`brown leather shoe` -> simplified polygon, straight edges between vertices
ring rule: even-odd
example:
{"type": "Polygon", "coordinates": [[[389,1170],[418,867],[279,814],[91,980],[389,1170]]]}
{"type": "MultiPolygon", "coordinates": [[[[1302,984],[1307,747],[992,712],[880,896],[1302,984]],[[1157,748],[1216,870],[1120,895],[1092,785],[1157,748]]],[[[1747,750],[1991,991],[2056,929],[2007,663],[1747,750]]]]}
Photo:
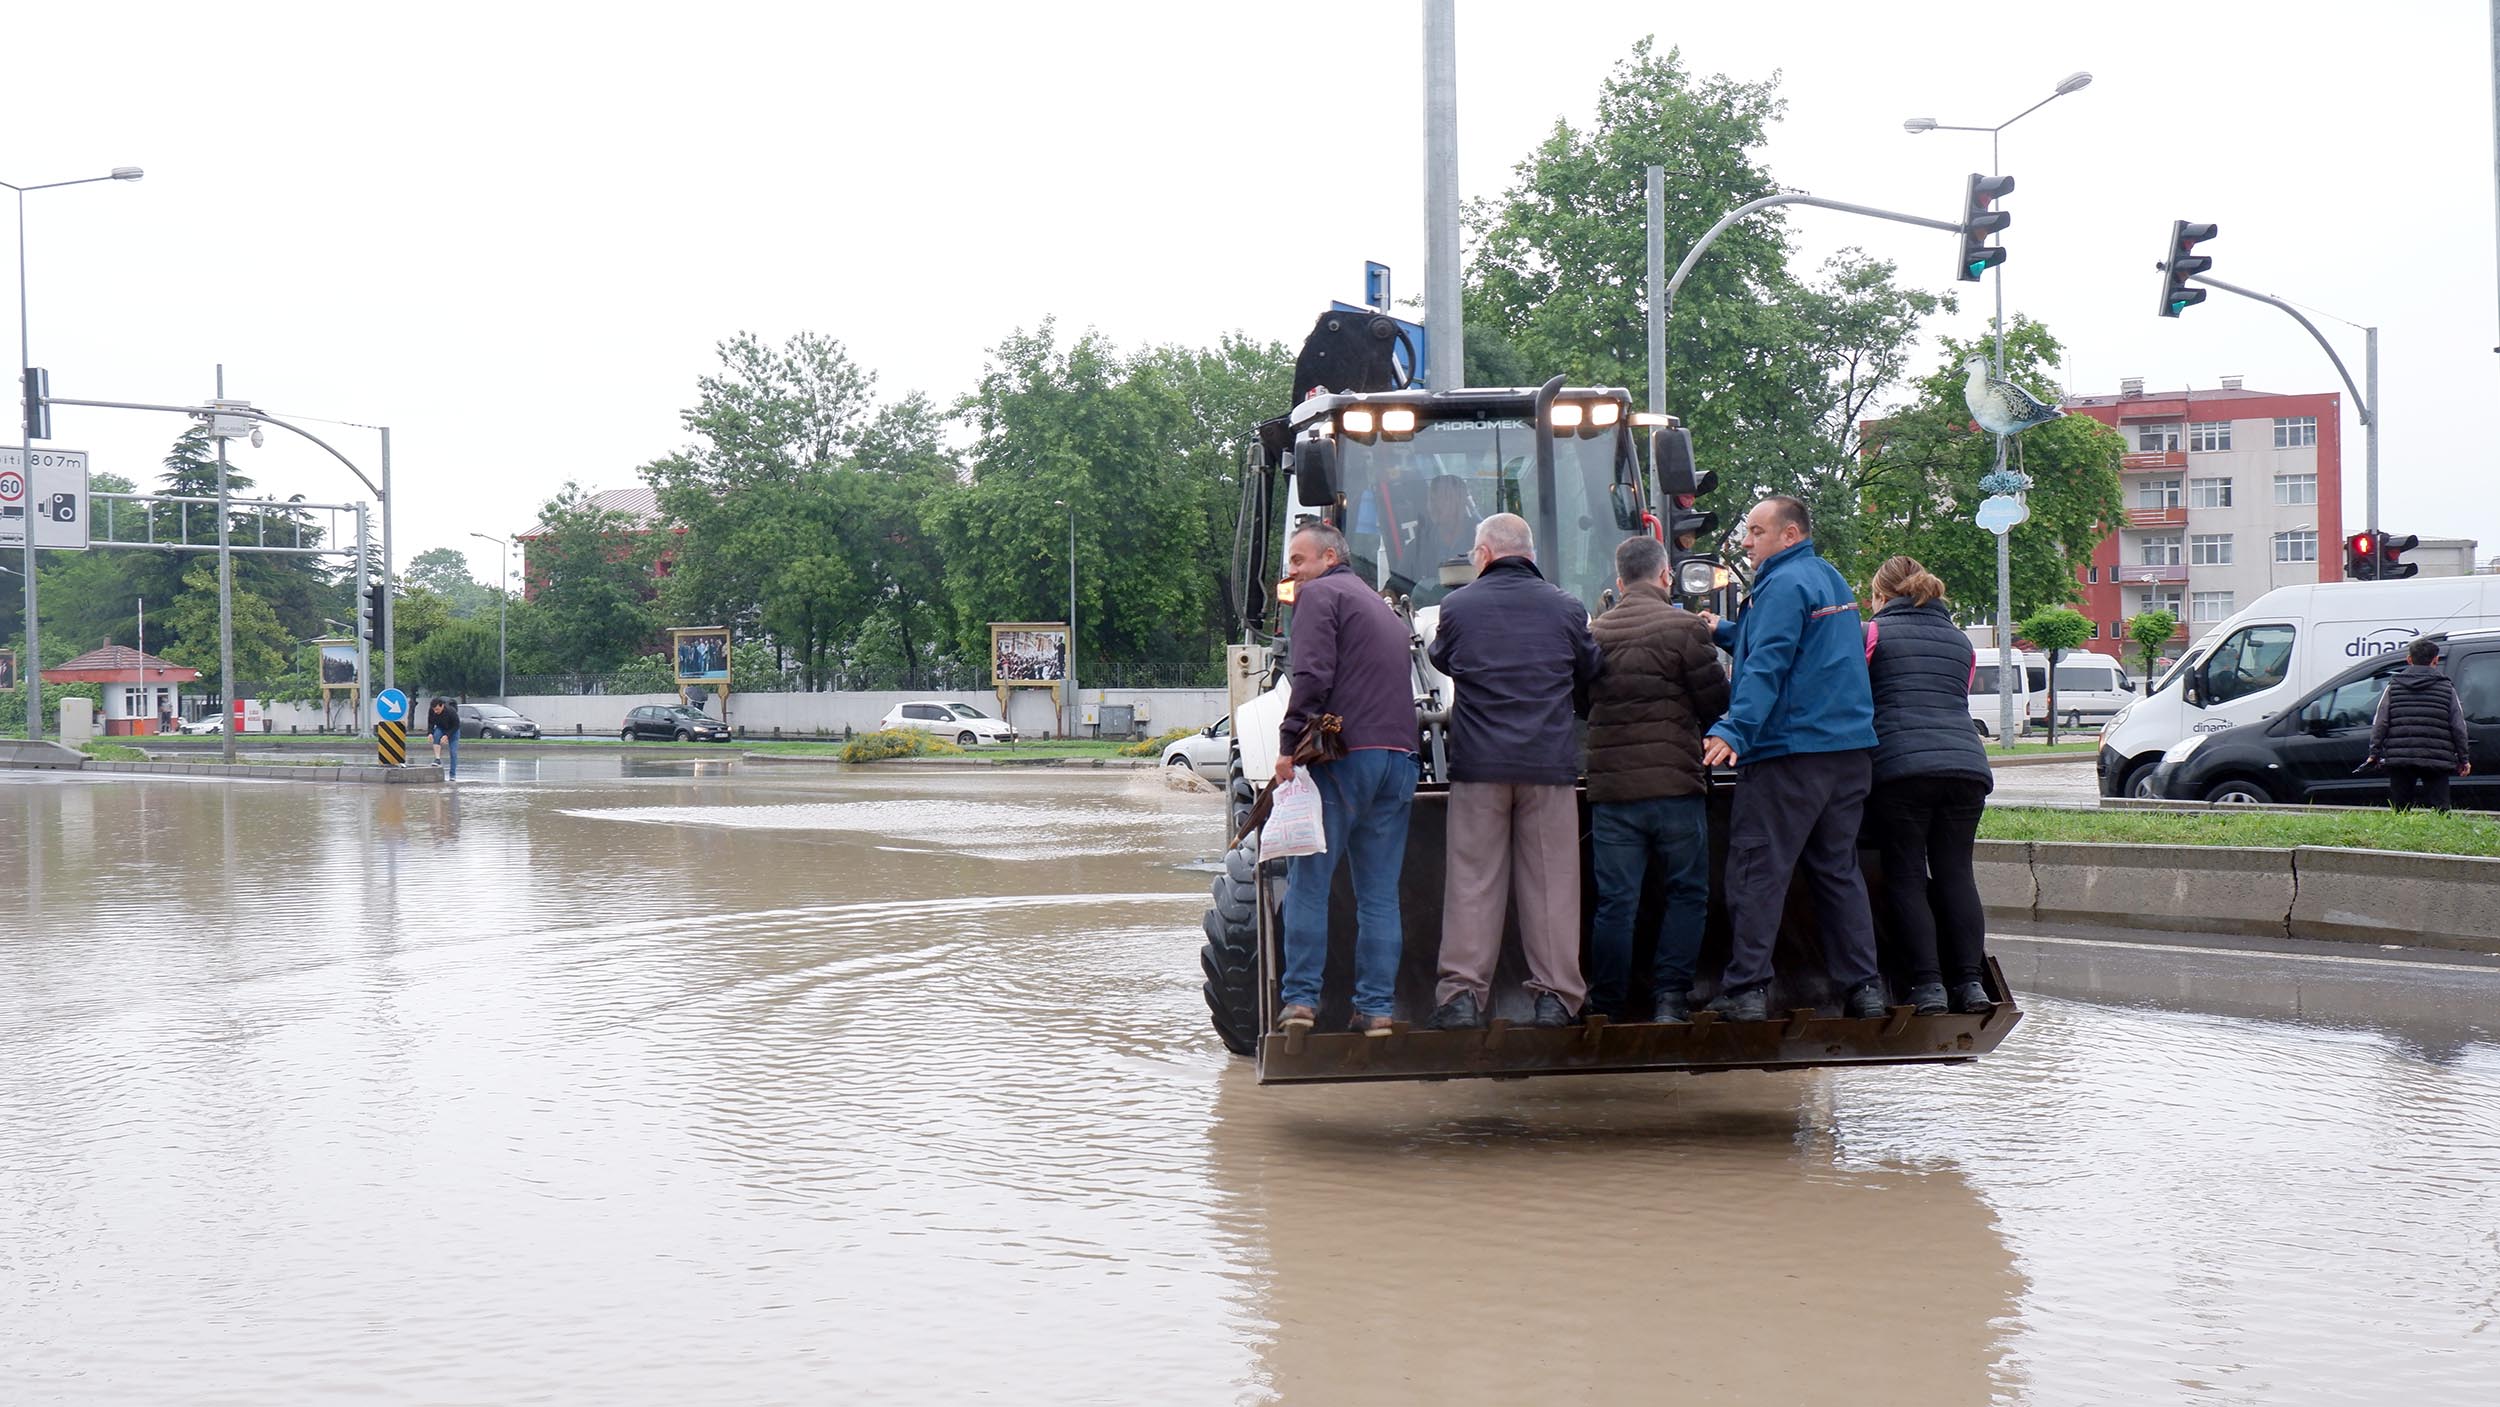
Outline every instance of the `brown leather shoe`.
{"type": "Polygon", "coordinates": [[[1353,1018],[1350,1029],[1355,1033],[1370,1037],[1386,1037],[1394,1034],[1394,1025],[1392,1017],[1385,1015],[1364,1015],[1359,1013],[1353,1018]]]}
{"type": "Polygon", "coordinates": [[[1280,1033],[1309,1030],[1316,1021],[1316,1012],[1312,1007],[1300,1004],[1289,1004],[1282,1009],[1278,1017],[1277,1026],[1280,1033]]]}

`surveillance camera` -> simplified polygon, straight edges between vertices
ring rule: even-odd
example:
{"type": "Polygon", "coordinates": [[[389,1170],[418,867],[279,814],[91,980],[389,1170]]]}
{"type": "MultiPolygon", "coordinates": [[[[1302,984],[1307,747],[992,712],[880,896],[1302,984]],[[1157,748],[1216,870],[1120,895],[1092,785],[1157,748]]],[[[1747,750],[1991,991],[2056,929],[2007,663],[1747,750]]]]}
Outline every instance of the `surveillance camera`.
{"type": "Polygon", "coordinates": [[[249,437],[251,445],[255,448],[261,448],[264,444],[264,435],[261,426],[255,425],[252,430],[249,437]]]}

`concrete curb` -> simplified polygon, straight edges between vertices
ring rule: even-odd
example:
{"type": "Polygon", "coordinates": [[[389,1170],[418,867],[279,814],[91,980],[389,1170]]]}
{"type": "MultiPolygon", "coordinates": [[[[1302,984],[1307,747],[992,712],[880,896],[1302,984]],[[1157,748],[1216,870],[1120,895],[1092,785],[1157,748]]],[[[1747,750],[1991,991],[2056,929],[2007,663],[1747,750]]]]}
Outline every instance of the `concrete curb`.
{"type": "Polygon", "coordinates": [[[128,775],[173,775],[301,782],[333,782],[391,785],[440,784],[443,780],[441,769],[429,763],[397,768],[373,764],[310,765],[238,764],[230,768],[221,763],[90,761],[84,770],[96,773],[128,775]]]}
{"type": "Polygon", "coordinates": [[[869,768],[988,769],[992,768],[1114,770],[1156,769],[1162,765],[1157,758],[1024,758],[1009,756],[945,756],[897,757],[862,763],[844,763],[839,757],[830,755],[802,755],[739,752],[740,760],[771,764],[811,764],[869,768]]]}
{"type": "Polygon", "coordinates": [[[2255,849],[2064,842],[1981,841],[1974,858],[1986,910],[1993,919],[2164,932],[2194,932],[2401,945],[2500,954],[2500,859],[2325,847],[2255,849]]]}

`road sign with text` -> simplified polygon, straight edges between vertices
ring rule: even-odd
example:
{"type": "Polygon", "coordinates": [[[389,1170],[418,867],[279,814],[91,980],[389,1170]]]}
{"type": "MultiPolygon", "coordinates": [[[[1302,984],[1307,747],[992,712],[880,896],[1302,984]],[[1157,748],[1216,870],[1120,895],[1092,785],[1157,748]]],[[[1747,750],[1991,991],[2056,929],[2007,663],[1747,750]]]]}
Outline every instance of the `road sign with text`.
{"type": "Polygon", "coordinates": [[[67,451],[38,447],[33,452],[33,473],[25,471],[22,450],[16,446],[0,447],[0,549],[23,549],[29,524],[34,528],[34,545],[39,549],[86,550],[89,546],[88,513],[88,457],[85,451],[67,451]]]}

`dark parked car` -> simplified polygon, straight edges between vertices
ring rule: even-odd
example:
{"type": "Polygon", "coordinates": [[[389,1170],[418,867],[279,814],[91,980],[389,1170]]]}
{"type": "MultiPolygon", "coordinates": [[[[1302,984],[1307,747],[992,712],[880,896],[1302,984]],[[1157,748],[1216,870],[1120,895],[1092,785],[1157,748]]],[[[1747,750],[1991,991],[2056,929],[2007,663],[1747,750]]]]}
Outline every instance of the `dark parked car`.
{"type": "MultiPolygon", "coordinates": [[[[2166,752],[2153,777],[2154,794],[2165,798],[2230,803],[2306,803],[2361,806],[2387,806],[2391,792],[2383,769],[2359,770],[2369,751],[2372,722],[2388,676],[2406,661],[2401,650],[2353,666],[2267,720],[2185,739],[2166,752]]],[[[2452,804],[2463,808],[2500,809],[2500,631],[2460,632],[2445,638],[2441,666],[2456,684],[2467,719],[2472,774],[2452,782],[2452,804]]]]}
{"type": "Polygon", "coordinates": [[[728,725],[686,705],[665,706],[654,705],[634,708],[626,717],[620,734],[624,741],[651,739],[659,740],[728,742],[732,735],[728,725]]]}
{"type": "Polygon", "coordinates": [[[465,739],[537,739],[541,731],[533,721],[504,706],[493,704],[460,704],[458,708],[461,726],[461,736],[465,739]]]}

